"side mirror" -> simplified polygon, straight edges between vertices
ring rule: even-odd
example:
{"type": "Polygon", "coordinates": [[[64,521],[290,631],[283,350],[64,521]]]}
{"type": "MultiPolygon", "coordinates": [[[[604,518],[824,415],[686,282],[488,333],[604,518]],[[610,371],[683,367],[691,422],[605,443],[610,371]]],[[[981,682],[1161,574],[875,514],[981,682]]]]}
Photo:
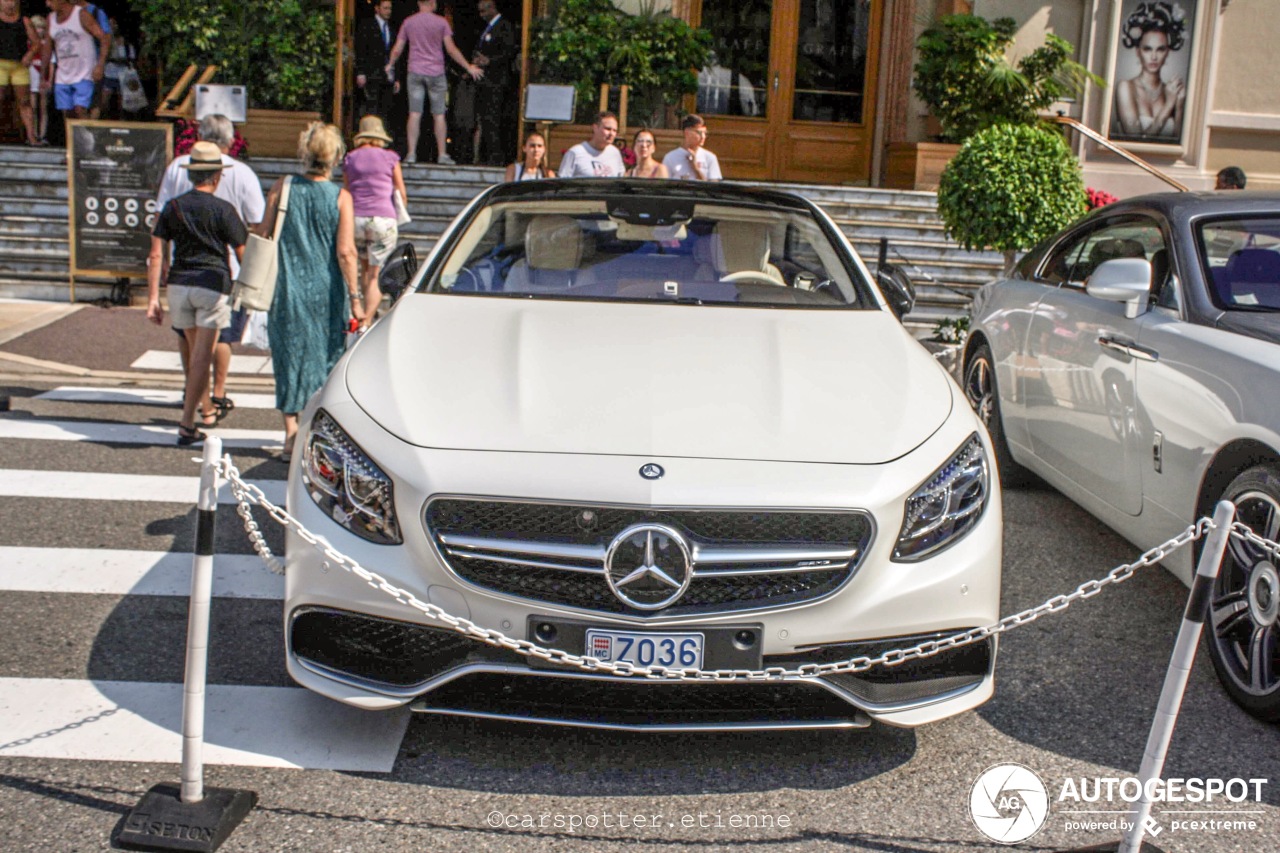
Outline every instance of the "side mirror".
{"type": "Polygon", "coordinates": [[[418,270],[418,262],[413,244],[405,242],[398,245],[391,253],[381,269],[378,280],[378,285],[382,292],[388,296],[393,304],[401,296],[418,270]]]}
{"type": "Polygon", "coordinates": [[[896,265],[890,263],[886,263],[879,266],[876,275],[877,283],[895,316],[900,320],[913,308],[915,300],[915,292],[913,283],[904,271],[896,265]]]}
{"type": "Polygon", "coordinates": [[[1140,315],[1149,303],[1152,270],[1150,262],[1141,258],[1117,258],[1101,263],[1093,272],[1086,283],[1086,294],[1104,300],[1125,303],[1125,318],[1133,319],[1140,315]]]}

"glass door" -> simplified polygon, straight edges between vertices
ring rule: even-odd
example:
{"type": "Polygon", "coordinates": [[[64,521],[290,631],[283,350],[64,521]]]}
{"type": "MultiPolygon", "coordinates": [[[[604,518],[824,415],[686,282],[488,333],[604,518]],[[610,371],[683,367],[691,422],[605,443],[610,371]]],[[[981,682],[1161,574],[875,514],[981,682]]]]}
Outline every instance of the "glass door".
{"type": "Polygon", "coordinates": [[[701,0],[699,25],[712,34],[714,49],[698,78],[697,111],[707,117],[710,133],[708,147],[717,153],[726,171],[736,177],[793,181],[840,182],[869,180],[877,53],[883,0],[701,0]]]}

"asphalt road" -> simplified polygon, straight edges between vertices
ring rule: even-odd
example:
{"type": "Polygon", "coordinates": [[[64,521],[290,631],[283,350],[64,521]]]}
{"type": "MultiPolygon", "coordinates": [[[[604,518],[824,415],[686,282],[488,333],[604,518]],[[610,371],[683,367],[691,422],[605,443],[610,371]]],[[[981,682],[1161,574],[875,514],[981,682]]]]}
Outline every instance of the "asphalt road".
{"type": "MultiPolygon", "coordinates": [[[[1160,569],[1149,569],[1101,595],[1007,634],[1001,643],[996,696],[982,709],[927,728],[820,733],[634,735],[429,717],[411,718],[388,771],[273,768],[211,763],[205,785],[255,790],[260,803],[221,849],[229,851],[654,851],[743,849],[765,851],[973,851],[1009,849],[985,839],[970,818],[969,797],[977,777],[994,764],[1019,763],[1038,773],[1048,789],[1052,809],[1042,830],[1018,849],[1065,850],[1116,839],[1115,830],[1088,831],[1071,824],[1115,819],[1126,803],[1059,801],[1064,784],[1135,775],[1185,600],[1186,588],[1160,569]]],[[[186,601],[180,596],[111,588],[94,555],[77,553],[57,572],[15,571],[34,556],[54,562],[71,548],[107,552],[190,552],[195,518],[190,502],[166,500],[147,479],[110,481],[131,492],[108,497],[83,485],[83,473],[194,478],[193,452],[169,444],[115,443],[93,437],[103,422],[170,426],[177,411],[156,406],[35,399],[53,383],[10,381],[11,411],[0,416],[0,702],[0,846],[5,852],[110,850],[110,837],[151,784],[178,779],[177,755],[151,760],[102,760],[113,730],[122,715],[149,716],[136,690],[175,686],[182,678],[186,601]],[[88,684],[115,703],[115,717],[67,708],[88,684]],[[38,694],[53,697],[49,714],[24,717],[38,694]],[[62,423],[61,440],[32,429],[62,423]]],[[[1280,730],[1254,721],[1230,703],[1203,654],[1194,669],[1165,770],[1165,778],[1265,779],[1260,801],[1168,804],[1155,808],[1165,851],[1259,851],[1280,849],[1280,730]],[[1205,830],[1174,826],[1189,821],[1253,822],[1254,828],[1205,830]]],[[[1134,549],[1051,489],[1006,492],[1004,614],[1032,606],[1136,557],[1134,549]]],[[[225,595],[214,600],[210,684],[292,693],[283,665],[279,602],[268,595],[225,595]]],[[[258,447],[234,451],[239,466],[253,480],[281,480],[286,472],[265,438],[258,447]]],[[[217,552],[234,557],[252,553],[232,506],[218,510],[217,552]]],[[[276,430],[274,411],[241,408],[224,425],[232,430],[276,430]]],[[[268,735],[293,742],[310,734],[268,712],[250,721],[268,735]]]]}

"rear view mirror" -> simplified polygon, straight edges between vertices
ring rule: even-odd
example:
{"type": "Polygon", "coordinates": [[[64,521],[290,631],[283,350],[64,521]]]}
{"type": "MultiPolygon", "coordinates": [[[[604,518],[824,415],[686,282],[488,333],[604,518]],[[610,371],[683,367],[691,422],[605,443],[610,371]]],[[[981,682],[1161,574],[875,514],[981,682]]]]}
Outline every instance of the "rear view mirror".
{"type": "Polygon", "coordinates": [[[899,267],[890,263],[886,263],[879,266],[876,276],[879,287],[894,314],[901,320],[914,306],[915,296],[914,286],[907,274],[899,267]]]}
{"type": "Polygon", "coordinates": [[[1131,319],[1138,317],[1149,301],[1152,273],[1151,262],[1141,258],[1117,258],[1101,263],[1093,272],[1086,283],[1086,293],[1098,299],[1125,303],[1125,317],[1131,319]]]}
{"type": "Polygon", "coordinates": [[[417,272],[418,266],[415,249],[411,243],[404,242],[398,245],[391,253],[381,269],[378,280],[379,289],[389,297],[393,304],[404,291],[417,272]]]}

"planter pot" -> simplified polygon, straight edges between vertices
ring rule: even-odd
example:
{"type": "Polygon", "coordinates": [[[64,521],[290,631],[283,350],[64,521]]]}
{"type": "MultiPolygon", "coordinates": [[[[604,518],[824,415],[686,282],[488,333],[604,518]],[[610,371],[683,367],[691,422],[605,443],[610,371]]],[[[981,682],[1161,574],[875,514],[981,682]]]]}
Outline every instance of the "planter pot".
{"type": "Polygon", "coordinates": [[[247,119],[240,129],[248,144],[249,157],[273,157],[296,158],[299,134],[312,122],[321,120],[321,114],[316,112],[286,111],[250,109],[247,113],[247,119]]]}
{"type": "Polygon", "coordinates": [[[920,142],[916,143],[892,143],[888,147],[885,187],[893,189],[906,189],[936,191],[944,168],[960,149],[958,144],[920,142]]]}

